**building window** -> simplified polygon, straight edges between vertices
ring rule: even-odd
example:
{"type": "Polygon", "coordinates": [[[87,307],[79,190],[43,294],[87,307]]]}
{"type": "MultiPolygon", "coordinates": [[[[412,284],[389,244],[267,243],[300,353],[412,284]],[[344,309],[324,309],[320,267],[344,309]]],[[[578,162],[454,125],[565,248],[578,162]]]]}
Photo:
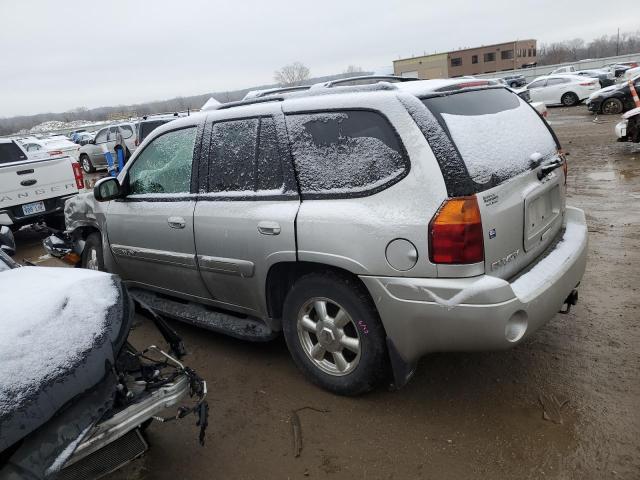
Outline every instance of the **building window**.
{"type": "Polygon", "coordinates": [[[532,55],[532,49],[528,49],[528,57],[531,57],[532,55]]]}
{"type": "Polygon", "coordinates": [[[462,58],[451,58],[451,66],[453,67],[457,67],[462,66],[462,58]]]}
{"type": "Polygon", "coordinates": [[[477,64],[478,62],[478,55],[473,55],[472,58],[472,64],[477,64]]]}
{"type": "Polygon", "coordinates": [[[501,51],[501,59],[504,60],[513,59],[514,57],[514,51],[512,50],[503,50],[505,51],[501,51]]]}
{"type": "Polygon", "coordinates": [[[489,53],[484,53],[483,58],[485,63],[486,62],[491,62],[495,61],[496,56],[494,51],[489,53]]]}
{"type": "Polygon", "coordinates": [[[536,55],[536,49],[534,48],[531,50],[533,51],[533,55],[531,56],[535,57],[536,55]]]}

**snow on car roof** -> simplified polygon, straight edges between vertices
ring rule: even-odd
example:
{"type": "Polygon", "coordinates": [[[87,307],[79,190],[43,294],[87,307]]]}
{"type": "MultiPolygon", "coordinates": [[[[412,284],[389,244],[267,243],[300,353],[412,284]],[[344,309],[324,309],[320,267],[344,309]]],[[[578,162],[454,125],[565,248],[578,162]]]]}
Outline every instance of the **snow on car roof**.
{"type": "Polygon", "coordinates": [[[0,417],[20,405],[31,395],[37,393],[44,383],[54,381],[83,361],[83,356],[105,335],[107,312],[118,300],[118,291],[110,274],[86,270],[48,267],[21,267],[0,273],[0,289],[2,293],[0,326],[2,332],[0,342],[0,417]]]}
{"type": "Polygon", "coordinates": [[[394,84],[398,89],[414,95],[419,96],[431,93],[441,88],[456,85],[468,83],[476,81],[479,82],[488,82],[489,80],[496,81],[491,79],[471,78],[450,78],[448,79],[438,79],[424,80],[402,83],[394,84]]]}

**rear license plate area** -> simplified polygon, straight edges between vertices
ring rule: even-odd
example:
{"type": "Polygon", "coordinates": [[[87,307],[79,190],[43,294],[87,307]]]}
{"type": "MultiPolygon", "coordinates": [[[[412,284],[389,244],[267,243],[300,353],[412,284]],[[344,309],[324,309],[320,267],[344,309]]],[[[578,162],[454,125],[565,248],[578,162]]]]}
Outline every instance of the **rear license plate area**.
{"type": "Polygon", "coordinates": [[[524,247],[525,251],[532,249],[540,243],[546,241],[549,237],[550,230],[555,229],[560,219],[561,204],[560,189],[560,185],[556,184],[550,188],[533,194],[525,199],[524,247]]]}
{"type": "Polygon", "coordinates": [[[39,202],[34,202],[22,205],[22,210],[24,215],[26,216],[44,212],[46,211],[45,205],[43,201],[37,201],[39,202]]]}

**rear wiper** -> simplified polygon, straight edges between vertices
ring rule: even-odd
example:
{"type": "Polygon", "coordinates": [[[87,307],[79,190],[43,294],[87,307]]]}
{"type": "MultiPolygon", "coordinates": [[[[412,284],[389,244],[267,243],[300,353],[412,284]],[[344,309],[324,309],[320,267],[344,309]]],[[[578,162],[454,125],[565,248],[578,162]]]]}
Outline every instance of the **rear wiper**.
{"type": "Polygon", "coordinates": [[[538,179],[541,180],[554,170],[562,166],[565,160],[559,159],[541,167],[537,174],[538,179]]]}

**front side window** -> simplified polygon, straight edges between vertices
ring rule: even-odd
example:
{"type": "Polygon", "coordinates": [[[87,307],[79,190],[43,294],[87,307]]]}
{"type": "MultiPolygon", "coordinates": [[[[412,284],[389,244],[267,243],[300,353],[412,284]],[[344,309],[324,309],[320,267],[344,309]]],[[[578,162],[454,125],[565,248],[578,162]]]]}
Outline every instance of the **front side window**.
{"type": "Polygon", "coordinates": [[[95,143],[97,144],[106,142],[107,140],[108,129],[103,129],[98,132],[98,133],[95,138],[95,143]]]}
{"type": "Polygon", "coordinates": [[[165,194],[190,193],[191,174],[196,133],[196,126],[168,132],[152,140],[136,159],[134,164],[130,168],[128,172],[130,194],[165,194]]]}
{"type": "Polygon", "coordinates": [[[318,113],[287,114],[287,125],[291,137],[294,160],[302,193],[307,195],[322,194],[345,195],[372,193],[402,178],[408,170],[408,163],[399,139],[391,126],[384,116],[376,112],[343,110],[318,113]]]}

